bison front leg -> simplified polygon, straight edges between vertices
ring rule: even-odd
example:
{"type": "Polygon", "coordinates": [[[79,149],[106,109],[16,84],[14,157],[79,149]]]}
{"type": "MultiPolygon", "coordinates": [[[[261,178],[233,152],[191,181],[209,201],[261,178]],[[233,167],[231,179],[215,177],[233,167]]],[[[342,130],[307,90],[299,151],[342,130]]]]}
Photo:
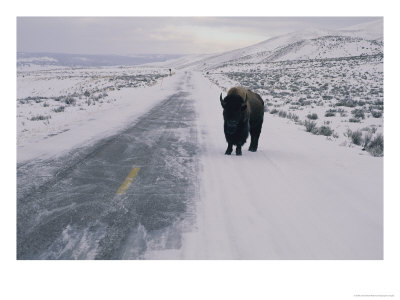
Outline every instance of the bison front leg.
{"type": "Polygon", "coordinates": [[[242,154],[241,146],[237,146],[236,149],[236,155],[241,156],[239,155],[243,155],[242,154]]]}
{"type": "Polygon", "coordinates": [[[233,150],[233,145],[230,143],[228,143],[228,146],[225,153],[227,155],[231,155],[231,154],[233,150]]]}

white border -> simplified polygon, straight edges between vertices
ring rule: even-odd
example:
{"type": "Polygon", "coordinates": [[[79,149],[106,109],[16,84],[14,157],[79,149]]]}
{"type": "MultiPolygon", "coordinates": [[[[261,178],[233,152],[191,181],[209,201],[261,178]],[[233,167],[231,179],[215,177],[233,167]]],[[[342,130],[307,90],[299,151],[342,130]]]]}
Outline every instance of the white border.
{"type": "Polygon", "coordinates": [[[399,97],[397,92],[398,58],[397,28],[400,28],[396,8],[381,1],[278,1],[274,4],[269,1],[243,1],[236,3],[229,1],[216,2],[208,0],[199,2],[181,1],[95,1],[91,2],[75,1],[17,1],[3,9],[1,19],[2,58],[5,66],[1,73],[2,88],[7,92],[1,96],[2,112],[1,125],[2,131],[1,180],[3,191],[1,199],[1,288],[2,299],[199,299],[357,299],[354,294],[395,294],[389,299],[398,299],[400,295],[399,286],[393,275],[399,271],[399,248],[398,235],[399,204],[400,198],[397,190],[399,165],[396,139],[399,135],[398,127],[399,97]],[[46,16],[136,16],[140,15],[155,16],[297,16],[384,16],[385,28],[385,220],[385,261],[162,261],[74,262],[64,261],[28,262],[15,260],[15,142],[15,94],[16,16],[46,16]]]}

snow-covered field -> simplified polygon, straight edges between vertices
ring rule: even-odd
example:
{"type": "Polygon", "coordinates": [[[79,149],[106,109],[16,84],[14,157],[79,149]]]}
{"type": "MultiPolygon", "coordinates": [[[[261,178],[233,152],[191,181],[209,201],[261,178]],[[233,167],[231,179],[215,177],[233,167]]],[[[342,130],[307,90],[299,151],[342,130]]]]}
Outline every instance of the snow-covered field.
{"type": "Polygon", "coordinates": [[[166,83],[177,78],[169,75],[169,70],[164,68],[132,67],[76,68],[47,66],[43,67],[34,66],[18,68],[17,79],[17,134],[18,162],[44,154],[60,154],[89,140],[105,136],[131,122],[146,111],[159,100],[159,95],[171,92],[165,89],[166,83]],[[54,137],[63,133],[62,142],[55,142],[54,137]]]}
{"type": "MultiPolygon", "coordinates": [[[[207,76],[224,90],[240,84],[260,94],[268,107],[268,113],[281,117],[290,119],[297,124],[303,126],[307,123],[315,123],[315,127],[310,133],[321,134],[343,146],[363,146],[363,141],[354,142],[351,137],[353,132],[360,132],[364,137],[368,135],[373,138],[383,134],[383,56],[377,55],[352,57],[347,59],[337,59],[286,61],[272,62],[260,64],[245,64],[238,66],[225,66],[207,72],[207,76]],[[317,129],[322,127],[326,129],[322,134],[317,129]]],[[[380,151],[377,155],[384,155],[380,151]]]]}

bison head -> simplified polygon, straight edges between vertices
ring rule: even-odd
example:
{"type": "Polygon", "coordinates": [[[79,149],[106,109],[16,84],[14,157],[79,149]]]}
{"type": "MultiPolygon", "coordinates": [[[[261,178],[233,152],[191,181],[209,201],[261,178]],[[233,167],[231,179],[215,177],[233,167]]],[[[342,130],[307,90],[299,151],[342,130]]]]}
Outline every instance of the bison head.
{"type": "Polygon", "coordinates": [[[236,132],[239,125],[241,123],[246,119],[247,107],[247,93],[244,100],[238,95],[227,95],[223,100],[221,92],[220,101],[223,108],[224,125],[225,129],[228,134],[233,134],[236,132]]]}

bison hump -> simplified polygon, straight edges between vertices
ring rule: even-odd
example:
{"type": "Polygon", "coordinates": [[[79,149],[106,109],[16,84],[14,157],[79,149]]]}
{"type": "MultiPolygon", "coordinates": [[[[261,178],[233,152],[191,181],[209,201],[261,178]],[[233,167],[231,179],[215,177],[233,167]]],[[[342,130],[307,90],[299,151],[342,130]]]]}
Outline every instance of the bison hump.
{"type": "Polygon", "coordinates": [[[236,95],[240,96],[243,100],[245,100],[247,91],[248,90],[243,87],[239,86],[238,87],[234,87],[230,89],[229,90],[227,94],[228,95],[236,95]]]}

